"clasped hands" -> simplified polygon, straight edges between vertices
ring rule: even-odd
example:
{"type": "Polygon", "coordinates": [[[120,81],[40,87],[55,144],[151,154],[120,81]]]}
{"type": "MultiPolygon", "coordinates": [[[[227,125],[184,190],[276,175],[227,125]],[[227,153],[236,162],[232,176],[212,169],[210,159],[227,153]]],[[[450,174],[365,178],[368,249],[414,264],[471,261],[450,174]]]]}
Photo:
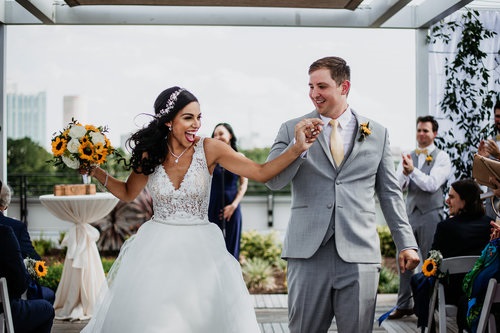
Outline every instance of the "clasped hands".
{"type": "Polygon", "coordinates": [[[499,159],[500,157],[500,150],[496,142],[492,139],[488,139],[484,140],[481,140],[479,145],[478,148],[478,154],[482,156],[487,157],[491,156],[496,158],[499,159]]]}
{"type": "Polygon", "coordinates": [[[295,137],[296,145],[300,146],[302,151],[307,150],[316,140],[319,135],[323,129],[323,121],[318,118],[307,118],[302,120],[295,125],[295,137]]]}

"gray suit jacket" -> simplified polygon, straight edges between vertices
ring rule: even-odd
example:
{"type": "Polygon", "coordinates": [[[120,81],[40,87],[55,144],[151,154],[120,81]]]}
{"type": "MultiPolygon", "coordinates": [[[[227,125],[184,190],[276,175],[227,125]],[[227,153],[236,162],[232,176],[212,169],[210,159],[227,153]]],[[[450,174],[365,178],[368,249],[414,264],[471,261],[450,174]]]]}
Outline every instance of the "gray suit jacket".
{"type": "MultiPolygon", "coordinates": [[[[380,242],[376,228],[375,211],[375,193],[378,197],[381,207],[395,243],[399,250],[412,247],[418,247],[407,219],[403,197],[395,175],[395,169],[389,143],[387,130],[382,126],[368,119],[358,115],[353,111],[357,124],[368,122],[372,133],[359,142],[360,133],[357,129],[352,150],[344,159],[339,168],[335,167],[327,141],[322,133],[310,148],[304,158],[299,158],[266,184],[271,190],[277,190],[292,182],[292,192],[291,215],[285,238],[282,256],[286,258],[309,258],[315,253],[322,243],[332,218],[334,224],[336,248],[341,258],[347,262],[360,263],[381,263],[380,242]]],[[[293,144],[295,124],[304,118],[320,117],[316,110],[306,115],[283,123],[268,156],[268,160],[274,159],[293,144]]]]}

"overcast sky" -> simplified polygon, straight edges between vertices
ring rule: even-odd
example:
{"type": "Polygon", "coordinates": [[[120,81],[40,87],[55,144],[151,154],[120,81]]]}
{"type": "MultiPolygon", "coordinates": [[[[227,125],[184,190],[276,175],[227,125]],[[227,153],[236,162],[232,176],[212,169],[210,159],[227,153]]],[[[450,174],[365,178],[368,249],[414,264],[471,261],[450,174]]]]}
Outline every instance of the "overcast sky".
{"type": "Polygon", "coordinates": [[[348,101],[360,113],[388,127],[392,146],[407,150],[415,146],[415,41],[414,30],[314,28],[224,27],[144,26],[11,26],[7,26],[7,79],[9,84],[16,84],[18,93],[28,94],[46,91],[48,98],[47,140],[64,126],[62,118],[63,95],[78,95],[85,99],[89,119],[81,120],[98,126],[107,124],[110,129],[109,136],[114,146],[120,146],[120,136],[139,128],[146,119],[137,115],[141,113],[153,113],[153,101],[163,89],[175,85],[183,86],[195,94],[201,102],[202,122],[201,135],[210,135],[215,124],[219,122],[228,122],[233,126],[242,148],[271,146],[282,121],[310,112],[314,107],[308,97],[308,66],[315,60],[325,56],[335,55],[343,57],[351,67],[351,91],[348,101]]]}

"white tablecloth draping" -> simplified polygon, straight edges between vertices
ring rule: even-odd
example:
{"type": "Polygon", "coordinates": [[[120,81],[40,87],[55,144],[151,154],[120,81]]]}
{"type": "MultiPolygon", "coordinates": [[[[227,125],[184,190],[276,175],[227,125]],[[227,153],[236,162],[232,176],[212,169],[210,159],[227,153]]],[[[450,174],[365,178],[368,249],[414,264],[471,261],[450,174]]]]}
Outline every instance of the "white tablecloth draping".
{"type": "Polygon", "coordinates": [[[82,320],[89,319],[92,315],[97,297],[106,280],[96,243],[99,237],[99,231],[89,224],[106,216],[117,204],[118,199],[109,193],[97,193],[92,195],[63,196],[45,195],[40,196],[41,203],[54,215],[60,219],[74,223],[63,238],[62,245],[68,247],[60,282],[57,289],[54,306],[57,319],[76,320],[82,320]]]}

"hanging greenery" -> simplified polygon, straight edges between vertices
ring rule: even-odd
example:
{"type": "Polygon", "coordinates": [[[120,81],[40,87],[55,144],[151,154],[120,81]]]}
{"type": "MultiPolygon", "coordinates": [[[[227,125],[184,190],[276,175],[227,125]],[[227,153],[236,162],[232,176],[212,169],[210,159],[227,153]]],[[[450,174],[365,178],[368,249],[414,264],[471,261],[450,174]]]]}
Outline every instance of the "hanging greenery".
{"type": "MultiPolygon", "coordinates": [[[[488,89],[492,71],[499,68],[500,50],[496,50],[495,61],[495,68],[491,69],[487,68],[484,61],[488,55],[481,48],[481,42],[487,39],[494,38],[497,33],[485,28],[480,20],[478,11],[469,9],[456,21],[442,21],[431,28],[427,40],[431,44],[441,42],[447,45],[451,42],[450,34],[461,31],[461,38],[456,46],[456,53],[454,59],[446,58],[444,70],[446,77],[444,92],[440,106],[445,118],[451,122],[452,126],[443,136],[436,138],[436,146],[445,151],[450,155],[455,171],[455,179],[471,178],[473,156],[481,139],[491,136],[493,132],[493,126],[491,120],[492,110],[495,102],[499,97],[498,93],[488,89]]],[[[495,86],[499,81],[498,76],[495,80],[495,86]]]]}

